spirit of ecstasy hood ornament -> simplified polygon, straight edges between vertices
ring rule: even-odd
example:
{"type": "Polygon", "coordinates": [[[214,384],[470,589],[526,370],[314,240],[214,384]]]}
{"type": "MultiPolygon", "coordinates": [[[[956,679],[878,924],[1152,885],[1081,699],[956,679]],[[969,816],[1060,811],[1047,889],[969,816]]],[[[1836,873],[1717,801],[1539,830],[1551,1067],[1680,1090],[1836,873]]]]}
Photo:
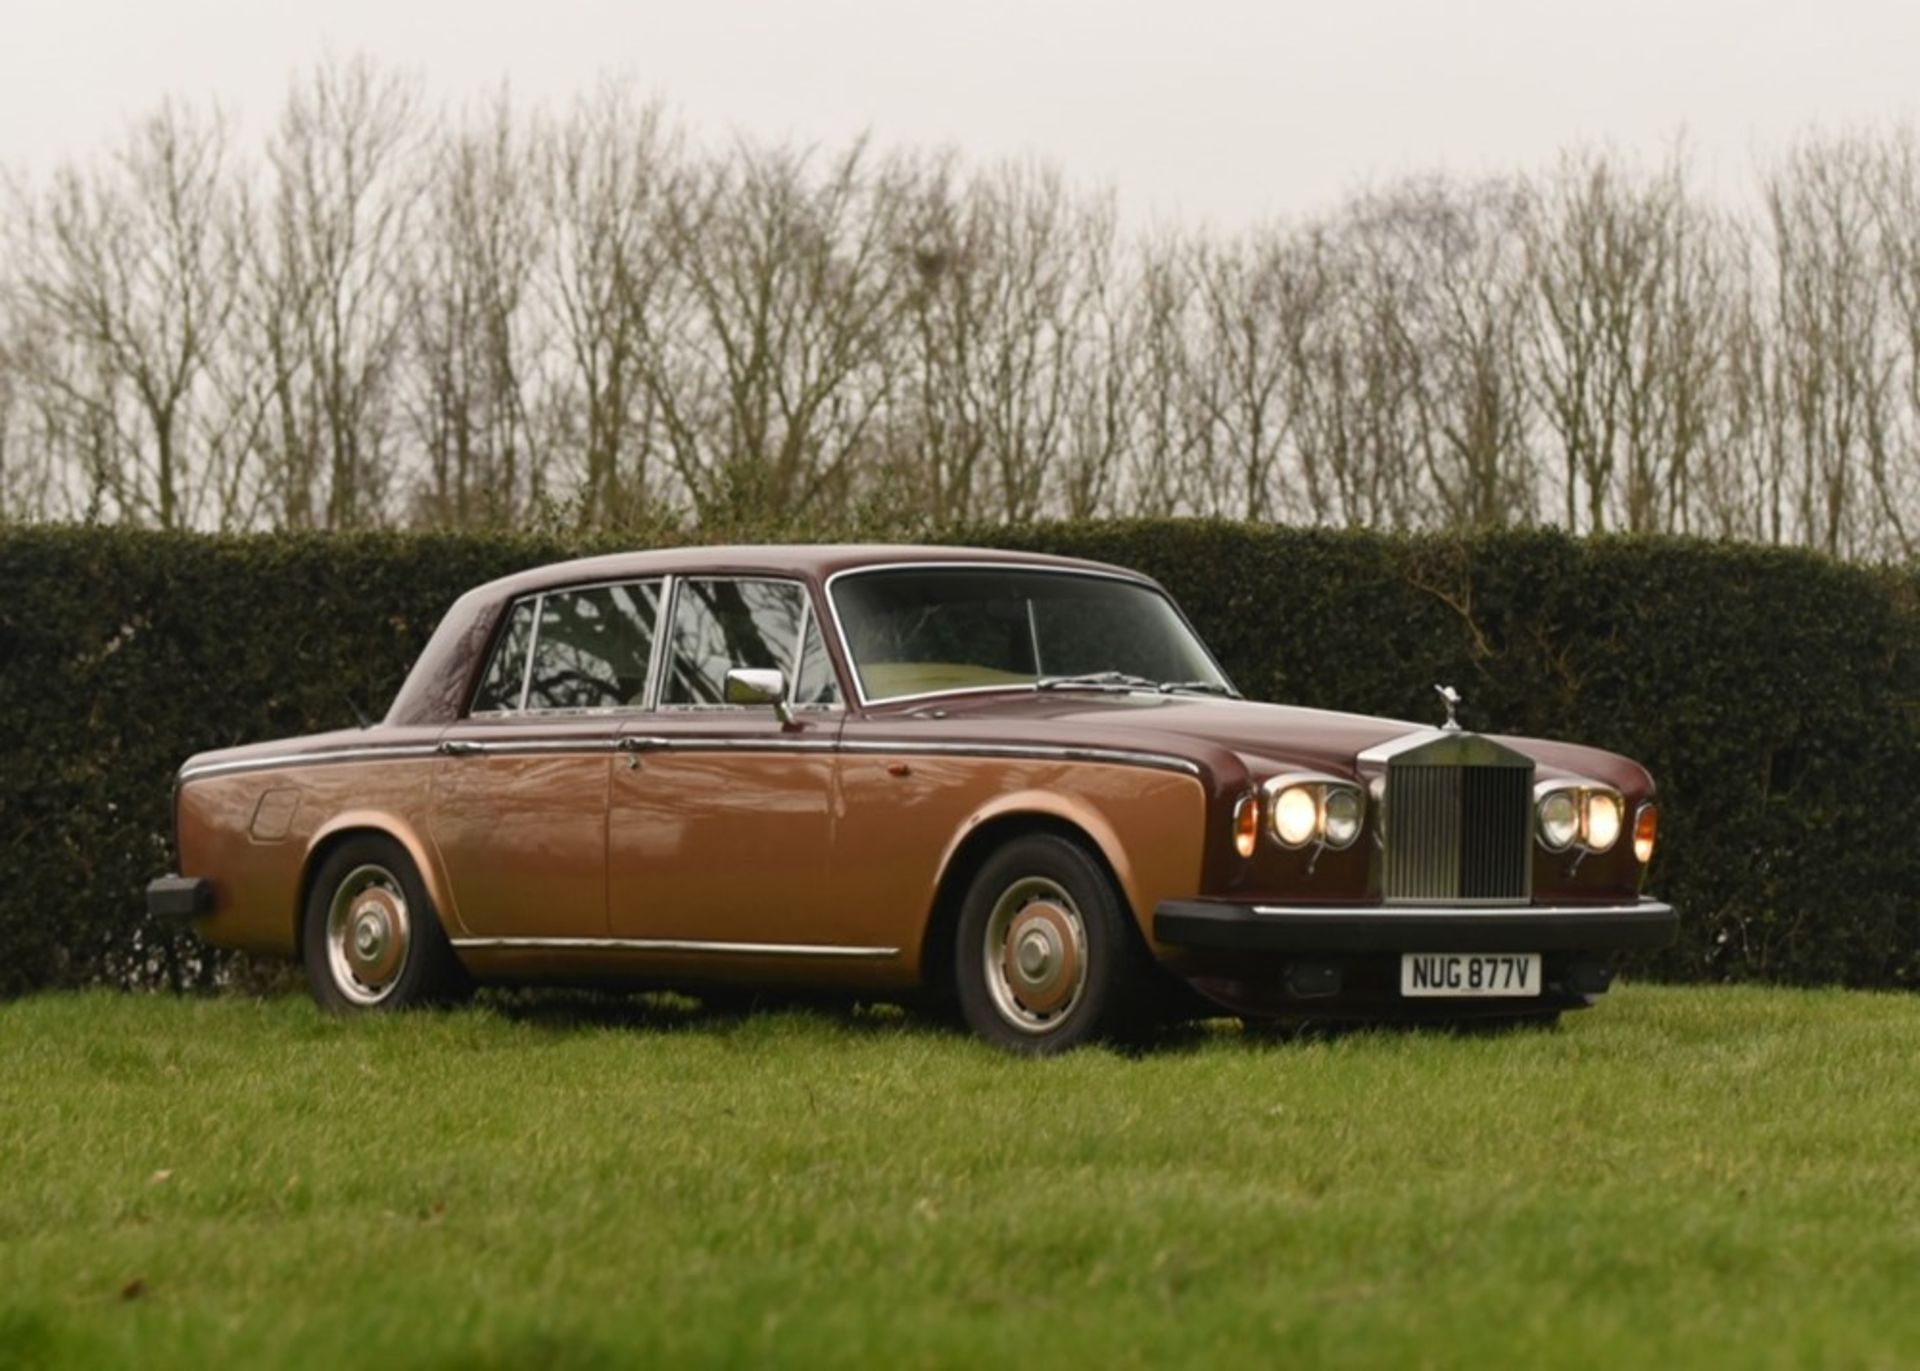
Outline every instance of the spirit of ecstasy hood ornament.
{"type": "Polygon", "coordinates": [[[1441,726],[1444,731],[1460,731],[1460,725],[1456,717],[1456,708],[1461,702],[1462,697],[1451,686],[1435,684],[1433,688],[1440,695],[1446,710],[1446,719],[1441,726]]]}

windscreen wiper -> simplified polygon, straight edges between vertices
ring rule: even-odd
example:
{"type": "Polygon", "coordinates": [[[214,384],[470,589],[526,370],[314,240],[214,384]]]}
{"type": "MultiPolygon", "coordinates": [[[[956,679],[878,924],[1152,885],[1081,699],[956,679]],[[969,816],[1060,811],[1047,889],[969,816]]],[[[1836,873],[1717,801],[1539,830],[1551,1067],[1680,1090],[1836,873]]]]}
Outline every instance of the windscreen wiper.
{"type": "Polygon", "coordinates": [[[1222,683],[1204,680],[1159,682],[1156,688],[1162,693],[1178,693],[1187,692],[1202,693],[1237,698],[1237,692],[1222,683]]]}
{"type": "Polygon", "coordinates": [[[1116,671],[1103,671],[1087,673],[1042,677],[1035,682],[1036,689],[1097,689],[1123,691],[1159,689],[1159,683],[1147,678],[1116,671]]]}

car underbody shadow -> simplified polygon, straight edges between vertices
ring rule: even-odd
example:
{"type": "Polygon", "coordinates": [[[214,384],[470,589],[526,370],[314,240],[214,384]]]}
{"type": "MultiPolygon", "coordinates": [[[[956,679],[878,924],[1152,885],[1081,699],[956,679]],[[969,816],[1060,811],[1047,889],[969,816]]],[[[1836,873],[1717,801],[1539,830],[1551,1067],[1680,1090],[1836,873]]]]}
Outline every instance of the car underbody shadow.
{"type": "Polygon", "coordinates": [[[897,1030],[908,1017],[900,1006],[824,995],[777,991],[710,990],[705,992],[645,991],[544,987],[482,990],[475,996],[474,1007],[508,1020],[559,1033],[587,1028],[658,1032],[731,1031],[753,1020],[787,1014],[800,1014],[821,1019],[852,1032],[897,1030]]]}

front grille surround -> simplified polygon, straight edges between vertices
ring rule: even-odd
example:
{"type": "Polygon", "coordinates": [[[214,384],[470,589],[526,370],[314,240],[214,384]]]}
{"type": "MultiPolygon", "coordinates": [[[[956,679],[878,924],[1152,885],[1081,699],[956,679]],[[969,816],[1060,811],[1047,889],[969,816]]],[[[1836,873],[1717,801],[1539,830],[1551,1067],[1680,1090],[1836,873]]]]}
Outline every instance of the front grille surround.
{"type": "Polygon", "coordinates": [[[1521,905],[1531,902],[1534,815],[1532,759],[1478,735],[1444,732],[1437,737],[1399,749],[1385,759],[1380,872],[1381,897],[1386,904],[1441,904],[1465,906],[1521,905]]]}

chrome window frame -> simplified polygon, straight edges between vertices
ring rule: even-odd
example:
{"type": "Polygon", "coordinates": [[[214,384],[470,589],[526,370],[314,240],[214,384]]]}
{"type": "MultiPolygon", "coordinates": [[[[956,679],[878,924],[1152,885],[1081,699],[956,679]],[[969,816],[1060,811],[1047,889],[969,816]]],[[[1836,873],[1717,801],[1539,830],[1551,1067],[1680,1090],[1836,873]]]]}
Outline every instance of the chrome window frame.
{"type": "Polygon", "coordinates": [[[660,630],[656,635],[656,660],[650,671],[649,712],[670,713],[771,710],[773,705],[732,704],[725,702],[667,702],[662,699],[669,661],[670,635],[683,583],[691,581],[708,582],[768,582],[796,586],[800,592],[802,607],[791,652],[793,668],[786,683],[786,705],[799,713],[831,713],[845,710],[846,687],[823,635],[823,650],[843,701],[823,704],[795,704],[791,698],[798,682],[798,668],[803,656],[807,629],[814,614],[812,589],[806,577],[790,573],[729,572],[725,573],[676,573],[668,577],[672,594],[663,600],[660,630]]]}
{"type": "MultiPolygon", "coordinates": [[[[540,589],[509,600],[501,616],[503,625],[521,604],[533,604],[533,617],[517,706],[509,710],[474,711],[470,697],[460,720],[499,720],[525,718],[571,718],[637,714],[649,712],[656,685],[661,629],[674,578],[670,573],[650,576],[616,577],[540,589]],[[647,681],[641,705],[528,709],[533,661],[537,651],[545,600],[551,596],[594,590],[644,585],[653,583],[661,585],[660,602],[656,610],[653,641],[650,646],[647,681]]],[[[498,634],[490,646],[488,666],[501,643],[498,634]]],[[[486,675],[484,667],[477,678],[474,690],[476,697],[486,675]]]]}
{"type": "Polygon", "coordinates": [[[1159,596],[1169,606],[1230,692],[1230,699],[1244,698],[1174,597],[1150,578],[1125,571],[1028,563],[1016,561],[947,560],[887,562],[844,568],[825,577],[823,590],[844,661],[860,706],[864,711],[876,704],[888,706],[921,700],[990,693],[1039,690],[1039,682],[1022,682],[948,689],[869,698],[833,592],[835,583],[845,578],[881,572],[912,570],[947,570],[1025,572],[1109,580],[1137,586],[1159,596]]]}
{"type": "Polygon", "coordinates": [[[537,634],[540,592],[513,598],[507,602],[489,642],[481,667],[474,675],[458,720],[513,718],[523,712],[533,648],[537,634]],[[521,605],[530,603],[532,607],[526,660],[522,667],[520,688],[511,707],[481,711],[474,709],[474,704],[487,682],[490,667],[506,641],[512,617],[521,605]]]}

